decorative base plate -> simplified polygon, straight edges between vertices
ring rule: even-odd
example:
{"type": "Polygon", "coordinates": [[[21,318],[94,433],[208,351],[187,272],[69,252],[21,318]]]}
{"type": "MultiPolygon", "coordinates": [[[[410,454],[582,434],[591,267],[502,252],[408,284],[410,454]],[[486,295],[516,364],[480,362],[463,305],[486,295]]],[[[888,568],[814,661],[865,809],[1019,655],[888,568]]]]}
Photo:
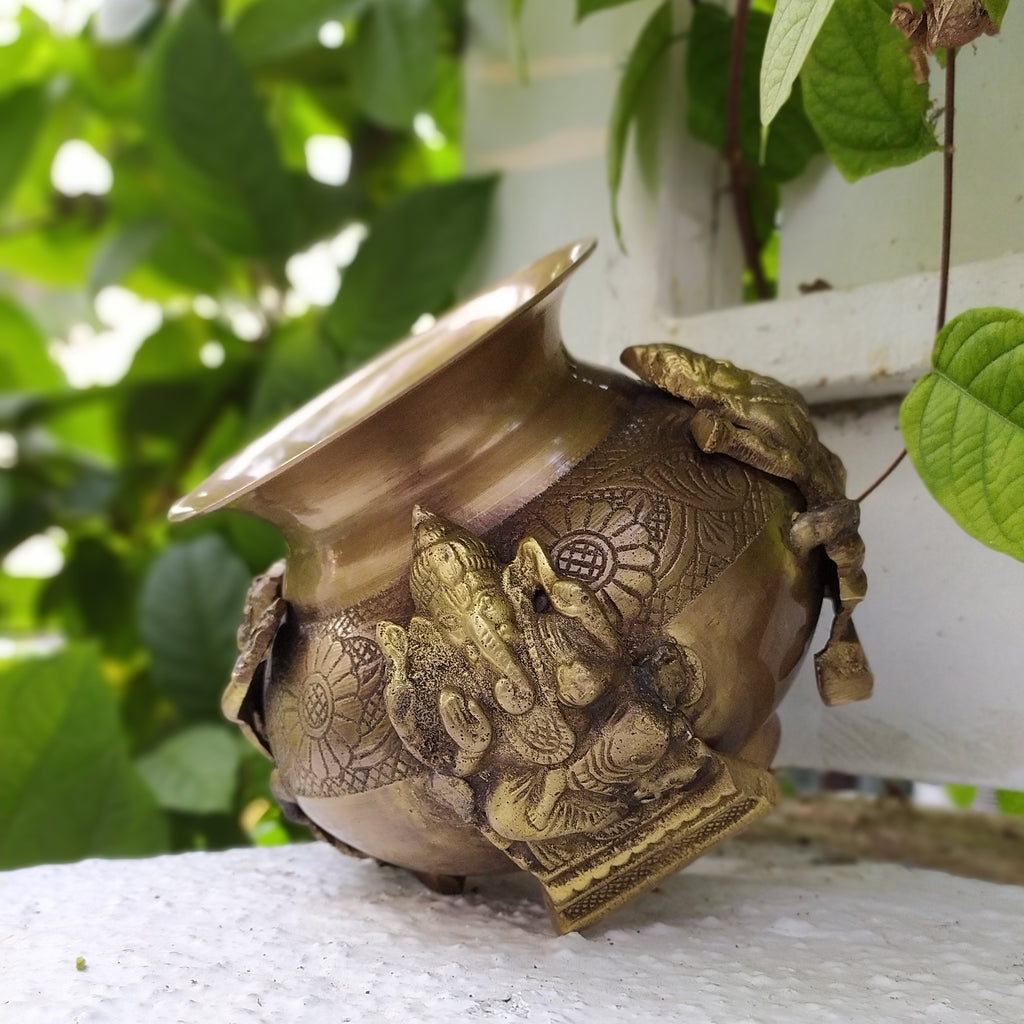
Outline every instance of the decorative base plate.
{"type": "Polygon", "coordinates": [[[700,784],[661,797],[645,806],[645,812],[630,817],[623,828],[612,829],[583,841],[576,835],[570,844],[543,843],[543,864],[535,847],[524,843],[509,844],[498,840],[510,859],[542,881],[554,925],[562,934],[587,927],[691,862],[713,846],[771,810],[779,800],[778,786],[770,773],[740,759],[712,753],[700,784]],[[560,853],[566,860],[551,864],[560,853]]]}

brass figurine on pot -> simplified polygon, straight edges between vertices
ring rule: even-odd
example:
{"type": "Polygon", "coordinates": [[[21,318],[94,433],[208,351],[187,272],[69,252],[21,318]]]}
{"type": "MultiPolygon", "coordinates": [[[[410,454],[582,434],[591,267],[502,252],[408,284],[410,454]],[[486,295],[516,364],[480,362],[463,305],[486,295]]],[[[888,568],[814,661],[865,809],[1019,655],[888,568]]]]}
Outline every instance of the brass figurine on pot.
{"type": "Polygon", "coordinates": [[[228,506],[268,520],[287,538],[289,557],[252,584],[239,637],[240,654],[223,699],[224,711],[275,764],[272,787],[287,813],[342,850],[404,867],[441,891],[457,892],[465,875],[523,869],[540,879],[557,929],[576,930],[597,920],[768,811],[779,796],[768,768],[780,738],[776,709],[809,642],[825,593],[835,606],[830,638],[815,660],[820,693],[829,705],[863,699],[872,680],[850,617],[865,590],[857,505],[845,498],[843,466],[819,441],[800,395],[775,381],[672,345],[635,345],[621,357],[639,380],[578,363],[565,352],[557,325],[562,286],[593,246],[584,241],[552,253],[448,314],[427,332],[392,348],[281,423],[174,506],[179,520],[228,506]]]}

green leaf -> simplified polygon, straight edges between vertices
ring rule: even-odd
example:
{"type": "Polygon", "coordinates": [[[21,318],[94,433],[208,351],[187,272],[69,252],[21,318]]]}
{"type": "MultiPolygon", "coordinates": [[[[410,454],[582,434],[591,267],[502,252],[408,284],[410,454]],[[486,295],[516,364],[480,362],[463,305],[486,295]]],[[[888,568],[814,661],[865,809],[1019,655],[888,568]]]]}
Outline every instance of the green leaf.
{"type": "Polygon", "coordinates": [[[196,814],[226,813],[232,810],[242,749],[237,736],[223,726],[210,723],[191,726],[174,735],[135,763],[138,771],[155,795],[160,807],[169,810],[196,814]]]}
{"type": "Polygon", "coordinates": [[[65,634],[96,638],[103,646],[104,653],[130,656],[138,646],[138,638],[131,616],[125,616],[125,609],[131,607],[137,581],[130,565],[130,556],[119,555],[104,536],[75,537],[61,572],[50,581],[42,595],[39,609],[42,616],[56,612],[53,617],[65,634]]]}
{"type": "Polygon", "coordinates": [[[26,539],[52,525],[50,496],[34,481],[28,480],[19,472],[0,473],[0,555],[5,554],[26,539]]]}
{"type": "Polygon", "coordinates": [[[95,225],[84,216],[72,215],[66,220],[62,219],[33,231],[12,233],[6,239],[0,232],[0,264],[7,272],[59,287],[80,288],[87,275],[94,255],[96,235],[95,225]]]}
{"type": "Polygon", "coordinates": [[[369,118],[383,125],[401,130],[409,129],[416,114],[427,109],[435,83],[435,65],[441,52],[444,25],[432,0],[376,0],[360,17],[352,58],[352,87],[354,100],[369,118]]]}
{"type": "Polygon", "coordinates": [[[793,180],[803,173],[812,157],[822,152],[822,144],[804,111],[801,84],[796,82],[787,101],[773,123],[771,131],[766,141],[765,151],[761,162],[762,170],[775,183],[782,184],[793,180]]]}
{"type": "Polygon", "coordinates": [[[24,310],[12,300],[0,295],[0,389],[6,392],[21,390],[39,392],[51,392],[62,389],[65,382],[62,372],[49,356],[46,338],[24,310]]]}
{"type": "Polygon", "coordinates": [[[336,351],[325,339],[312,318],[281,325],[271,337],[250,401],[248,413],[250,430],[255,433],[268,428],[279,420],[297,409],[339,379],[344,374],[344,363],[336,351]]]}
{"type": "Polygon", "coordinates": [[[147,263],[128,279],[127,285],[141,290],[146,281],[138,279],[150,268],[164,279],[185,290],[193,293],[215,295],[232,284],[232,274],[223,256],[200,235],[194,235],[175,227],[165,226],[148,255],[147,263]]]}
{"type": "MultiPolygon", "coordinates": [[[[723,9],[713,4],[700,4],[695,8],[688,35],[685,68],[687,99],[687,128],[695,137],[721,151],[726,146],[729,75],[734,19],[723,9]]],[[[751,62],[748,58],[756,54],[749,53],[753,35],[757,34],[760,18],[752,10],[745,41],[743,71],[749,73],[751,62]]],[[[741,82],[741,123],[744,104],[749,108],[751,94],[746,82],[741,82]]]]}
{"type": "Polygon", "coordinates": [[[192,220],[193,225],[220,245],[243,255],[282,259],[292,251],[293,222],[288,181],[247,72],[224,36],[198,3],[191,3],[167,26],[157,44],[147,90],[149,117],[156,155],[166,179],[174,184],[167,198],[192,220]]]}
{"type": "Polygon", "coordinates": [[[48,581],[44,579],[32,577],[15,577],[5,573],[0,573],[0,633],[6,637],[39,634],[39,622],[36,610],[41,591],[48,581]]]}
{"type": "Polygon", "coordinates": [[[218,535],[206,535],[191,541],[171,544],[153,565],[143,585],[139,610],[140,630],[153,656],[152,673],[154,683],[190,717],[212,717],[219,715],[219,697],[228,679],[237,654],[236,634],[251,577],[245,565],[218,535]]]}
{"type": "Polygon", "coordinates": [[[97,254],[90,271],[88,286],[90,293],[94,295],[108,285],[119,283],[139,264],[149,256],[163,233],[164,228],[160,221],[155,219],[146,219],[128,224],[107,240],[97,254]]]}
{"type": "Polygon", "coordinates": [[[0,778],[0,868],[8,869],[44,862],[70,861],[91,856],[145,856],[167,849],[167,829],[152,797],[129,760],[114,695],[102,677],[97,656],[90,648],[72,648],[50,658],[20,661],[0,675],[0,778]]]}
{"type": "Polygon", "coordinates": [[[335,235],[347,222],[366,216],[367,208],[365,198],[357,187],[350,183],[340,186],[328,185],[317,181],[302,173],[295,173],[290,176],[297,222],[296,233],[296,248],[304,249],[319,239],[335,235]]]}
{"type": "Polygon", "coordinates": [[[30,82],[40,82],[51,74],[57,61],[63,40],[59,39],[47,23],[25,4],[15,18],[20,31],[17,39],[3,47],[0,62],[0,93],[5,93],[30,82]]]}
{"type": "Polygon", "coordinates": [[[778,0],[768,31],[760,75],[760,113],[762,125],[768,127],[789,96],[813,42],[832,6],[834,0],[778,0]]]}
{"type": "Polygon", "coordinates": [[[342,21],[359,13],[369,0],[303,0],[302,4],[291,0],[263,0],[245,9],[239,17],[232,31],[232,41],[243,60],[250,65],[262,64],[291,57],[317,45],[320,28],[326,21],[342,21]]]}
{"type": "Polygon", "coordinates": [[[17,182],[27,163],[47,109],[43,86],[33,85],[24,87],[0,98],[0,206],[17,182]]]}
{"type": "Polygon", "coordinates": [[[594,13],[604,10],[625,5],[635,0],[576,0],[576,20],[579,21],[594,13]]]}
{"type": "Polygon", "coordinates": [[[192,381],[196,374],[214,375],[202,362],[202,351],[206,343],[212,339],[225,342],[225,361],[219,369],[230,362],[245,361],[251,358],[251,349],[243,343],[220,332],[216,324],[205,320],[193,313],[166,319],[156,331],[145,339],[137,351],[123,380],[124,387],[132,387],[145,383],[160,385],[179,380],[192,381]]]}
{"type": "MultiPolygon", "coordinates": [[[[242,342],[216,324],[192,315],[167,321],[142,344],[114,397],[128,470],[139,470],[146,458],[164,462],[168,472],[175,473],[187,468],[188,453],[195,454],[217,422],[243,400],[255,355],[253,347],[242,342]],[[224,363],[211,369],[203,364],[203,348],[212,339],[224,349],[224,363]]],[[[174,476],[162,478],[162,483],[176,490],[181,482],[174,476]]]]}
{"type": "Polygon", "coordinates": [[[977,786],[961,784],[947,784],[946,789],[947,793],[954,806],[961,809],[966,809],[972,807],[977,795],[977,786]]]}
{"type": "Polygon", "coordinates": [[[831,158],[848,181],[890,168],[909,164],[940,148],[931,125],[926,121],[930,103],[927,84],[917,84],[908,53],[910,43],[889,21],[889,8],[870,0],[836,0],[807,57],[801,77],[806,112],[831,158]]]}
{"type": "MultiPolygon", "coordinates": [[[[768,15],[753,9],[749,15],[745,38],[740,96],[739,139],[742,156],[749,167],[758,168],[775,183],[783,183],[801,174],[810,159],[821,150],[821,145],[804,112],[801,90],[796,86],[777,116],[762,160],[759,93],[760,85],[759,70],[770,25],[768,15]]],[[[690,133],[721,151],[726,149],[730,67],[734,19],[715,4],[700,4],[692,19],[687,49],[686,74],[688,99],[687,120],[690,133]]]]}
{"type": "MultiPolygon", "coordinates": [[[[621,226],[618,215],[617,198],[621,181],[628,135],[649,78],[672,42],[672,13],[670,3],[666,0],[655,11],[642,30],[629,56],[617,89],[612,112],[607,151],[607,172],[611,197],[612,217],[616,236],[622,244],[621,226]]],[[[578,8],[578,17],[584,16],[578,8]]]]}
{"type": "MultiPolygon", "coordinates": [[[[52,525],[69,527],[84,519],[104,514],[110,503],[116,479],[107,467],[92,457],[68,447],[59,446],[51,434],[40,426],[18,432],[18,460],[14,469],[0,475],[0,552],[5,552],[26,538],[52,525]]],[[[45,411],[48,403],[36,403],[45,411]]]]}
{"type": "Polygon", "coordinates": [[[1024,561],[1024,313],[995,307],[970,310],[950,321],[938,336],[932,370],[916,383],[902,405],[901,422],[907,448],[920,475],[931,493],[967,532],[991,547],[1024,561]]]}
{"type": "Polygon", "coordinates": [[[997,789],[995,794],[997,805],[1000,811],[1005,814],[1024,815],[1024,792],[1002,789],[997,789]]]}
{"type": "Polygon", "coordinates": [[[985,0],[985,6],[990,16],[997,26],[1001,27],[1004,16],[1008,6],[1009,0],[985,0]]]}
{"type": "Polygon", "coordinates": [[[422,313],[438,313],[453,301],[455,289],[480,243],[497,178],[489,176],[427,187],[409,194],[384,209],[370,224],[370,234],[345,272],[338,295],[324,316],[324,329],[351,368],[389,343],[403,336],[422,313]]]}

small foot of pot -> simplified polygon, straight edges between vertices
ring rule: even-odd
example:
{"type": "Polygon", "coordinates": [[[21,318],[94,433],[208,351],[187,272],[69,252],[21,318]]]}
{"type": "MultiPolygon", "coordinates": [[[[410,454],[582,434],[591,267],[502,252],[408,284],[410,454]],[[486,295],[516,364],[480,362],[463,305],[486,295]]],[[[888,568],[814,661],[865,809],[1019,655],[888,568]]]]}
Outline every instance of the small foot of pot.
{"type": "Polygon", "coordinates": [[[421,883],[434,892],[444,895],[459,895],[464,892],[466,877],[462,876],[412,871],[412,873],[421,883]]]}

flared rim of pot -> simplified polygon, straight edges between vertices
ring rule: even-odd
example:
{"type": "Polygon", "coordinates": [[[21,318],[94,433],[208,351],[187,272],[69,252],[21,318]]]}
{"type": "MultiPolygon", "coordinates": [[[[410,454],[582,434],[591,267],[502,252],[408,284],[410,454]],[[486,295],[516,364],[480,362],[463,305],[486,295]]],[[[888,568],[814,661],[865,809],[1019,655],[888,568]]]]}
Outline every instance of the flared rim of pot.
{"type": "Polygon", "coordinates": [[[596,248],[596,239],[586,237],[554,251],[505,278],[444,314],[426,331],[402,339],[298,409],[222,465],[202,483],[174,504],[168,514],[171,521],[184,521],[230,505],[395,402],[493,335],[496,331],[552,293],[596,248]]]}

